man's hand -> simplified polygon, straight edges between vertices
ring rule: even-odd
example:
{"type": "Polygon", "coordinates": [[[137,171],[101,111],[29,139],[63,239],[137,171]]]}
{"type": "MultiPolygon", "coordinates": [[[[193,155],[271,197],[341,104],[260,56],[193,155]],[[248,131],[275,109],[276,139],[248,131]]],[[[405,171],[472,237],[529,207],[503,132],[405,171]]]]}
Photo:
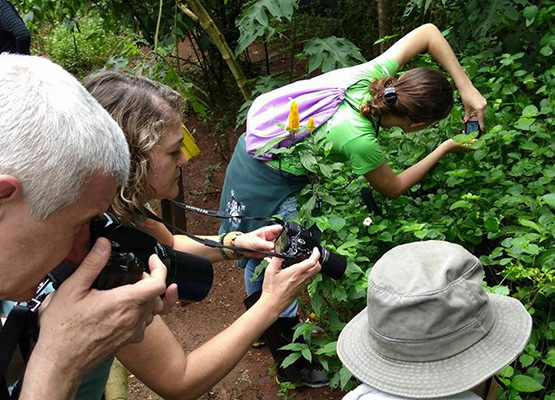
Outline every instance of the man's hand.
{"type": "Polygon", "coordinates": [[[288,306],[303,288],[307,286],[311,280],[321,269],[319,261],[320,254],[317,248],[314,248],[310,257],[299,263],[284,269],[281,267],[283,260],[279,258],[274,257],[266,269],[264,279],[261,299],[264,298],[273,303],[280,312],[288,306]]]}
{"type": "Polygon", "coordinates": [[[110,244],[105,238],[100,238],[80,266],[58,289],[41,316],[39,339],[28,364],[22,396],[30,391],[35,394],[35,386],[43,384],[42,380],[46,377],[54,382],[49,383],[62,392],[69,390],[66,386],[75,381],[79,383],[83,374],[115,353],[124,343],[142,341],[145,327],[152,321],[153,316],[162,312],[164,304],[160,296],[166,292],[166,268],[156,255],[149,259],[150,275],[145,273],[139,282],[109,290],[98,290],[89,288],[109,260],[110,244]]]}

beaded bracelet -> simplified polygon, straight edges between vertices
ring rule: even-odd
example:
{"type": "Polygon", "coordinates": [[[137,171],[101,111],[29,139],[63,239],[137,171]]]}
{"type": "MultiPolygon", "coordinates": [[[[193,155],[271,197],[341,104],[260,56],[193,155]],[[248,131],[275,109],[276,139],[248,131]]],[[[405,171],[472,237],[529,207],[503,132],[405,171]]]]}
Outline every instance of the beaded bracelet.
{"type": "MultiPolygon", "coordinates": [[[[225,260],[231,260],[231,258],[229,258],[224,248],[219,247],[218,249],[220,253],[225,260]]],[[[227,234],[225,232],[219,235],[219,241],[222,245],[224,243],[224,239],[227,234]]]]}
{"type": "MultiPolygon", "coordinates": [[[[231,232],[225,233],[220,235],[220,243],[226,246],[235,247],[235,241],[238,236],[243,235],[243,233],[238,231],[233,231],[235,232],[231,232]]],[[[221,255],[227,260],[235,260],[240,258],[243,256],[237,252],[230,249],[219,248],[221,255]]]]}

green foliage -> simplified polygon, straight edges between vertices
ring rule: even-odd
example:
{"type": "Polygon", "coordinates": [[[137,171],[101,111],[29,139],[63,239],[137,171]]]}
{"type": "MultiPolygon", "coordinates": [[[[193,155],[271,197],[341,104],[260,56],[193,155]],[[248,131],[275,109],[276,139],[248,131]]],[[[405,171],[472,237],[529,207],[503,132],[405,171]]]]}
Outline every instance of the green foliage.
{"type": "Polygon", "coordinates": [[[279,1],[267,0],[258,0],[247,7],[244,11],[241,18],[236,22],[240,32],[240,35],[235,52],[236,56],[241,53],[251,44],[257,39],[263,36],[271,37],[276,31],[275,27],[271,24],[275,21],[280,22],[286,20],[291,21],[293,13],[298,6],[297,1],[293,0],[283,0],[279,1]]]}
{"type": "MultiPolygon", "coordinates": [[[[307,335],[304,324],[297,326],[297,336],[303,335],[312,353],[330,374],[332,384],[348,390],[354,386],[336,356],[335,344],[340,331],[351,318],[364,308],[366,301],[367,278],[375,261],[390,248],[410,241],[436,239],[459,243],[481,258],[486,272],[486,290],[493,293],[514,296],[528,308],[534,319],[533,333],[529,344],[517,361],[500,374],[507,388],[499,390],[501,398],[553,398],[555,382],[555,317],[552,311],[555,306],[555,139],[552,133],[555,126],[555,68],[547,56],[529,49],[524,52],[495,55],[488,53],[469,54],[461,60],[477,88],[485,95],[489,102],[488,126],[471,153],[448,155],[419,183],[403,196],[389,201],[376,193],[375,197],[384,212],[384,216],[370,215],[361,200],[360,189],[369,186],[363,178],[354,176],[348,167],[330,156],[331,147],[322,131],[316,131],[292,150],[284,151],[287,157],[310,176],[311,182],[300,194],[300,219],[307,226],[316,226],[322,233],[322,244],[349,259],[345,277],[338,282],[321,275],[308,286],[310,301],[304,311],[316,317],[310,322],[313,333],[307,335]],[[368,216],[373,220],[368,227],[362,223],[368,216]]],[[[462,130],[463,109],[459,104],[447,119],[421,133],[407,134],[396,128],[380,132],[380,142],[389,163],[397,173],[413,165],[450,136],[464,142],[471,138],[459,134],[462,130]]],[[[552,21],[544,17],[543,25],[535,28],[544,31],[542,45],[551,45],[552,21]]],[[[541,8],[534,16],[527,11],[528,18],[538,18],[541,8]]],[[[303,355],[301,350],[293,354],[303,355]]]]}
{"type": "MultiPolygon", "coordinates": [[[[288,82],[283,76],[282,74],[279,73],[275,74],[271,74],[267,76],[263,76],[253,80],[252,86],[255,86],[251,93],[253,99],[259,95],[270,91],[282,86],[286,85],[288,82]]],[[[250,107],[252,103],[252,100],[248,100],[242,105],[237,114],[236,121],[236,128],[246,123],[247,114],[250,107]]]]}
{"type": "Polygon", "coordinates": [[[187,99],[189,104],[198,115],[205,116],[207,112],[208,106],[203,98],[206,97],[206,93],[189,78],[189,74],[184,73],[180,73],[174,65],[168,61],[173,48],[171,47],[158,47],[156,52],[153,51],[142,54],[138,57],[129,66],[125,61],[120,67],[124,68],[138,75],[142,75],[170,86],[182,94],[187,99]]]}
{"type": "Polygon", "coordinates": [[[49,35],[44,38],[44,50],[51,58],[55,62],[61,65],[67,70],[79,77],[83,76],[96,69],[102,68],[111,58],[120,56],[127,57],[140,53],[134,43],[130,34],[123,33],[118,37],[103,28],[103,20],[96,14],[90,14],[80,20],[78,24],[71,23],[55,26],[49,35]]]}
{"type": "MultiPolygon", "coordinates": [[[[555,400],[555,297],[555,68],[552,61],[555,48],[555,0],[414,0],[388,3],[393,29],[386,38],[378,40],[375,2],[314,0],[310,2],[258,0],[247,3],[235,0],[206,0],[202,1],[230,43],[236,43],[237,55],[258,39],[287,51],[290,59],[289,71],[278,71],[252,80],[254,97],[320,69],[325,71],[359,62],[376,54],[375,44],[391,41],[424,22],[434,22],[448,36],[471,80],[489,100],[488,126],[470,154],[446,156],[426,178],[399,199],[389,200],[375,194],[384,216],[369,215],[360,198],[360,190],[368,184],[330,156],[330,146],[318,130],[289,155],[310,175],[312,182],[300,195],[302,223],[321,229],[323,245],[348,258],[347,274],[338,283],[320,274],[308,287],[310,300],[304,307],[309,319],[296,327],[295,338],[304,337],[306,344],[294,343],[292,358],[318,359],[331,376],[331,384],[347,390],[357,384],[336,357],[336,340],[346,323],[366,305],[367,276],[376,260],[386,251],[399,244],[416,240],[439,239],[460,243],[481,258],[486,270],[487,292],[517,297],[527,307],[535,320],[531,340],[522,355],[499,374],[507,389],[500,389],[500,399],[539,398],[555,400]],[[367,226],[362,222],[370,216],[373,222],[367,226]]],[[[177,11],[175,2],[163,2],[158,48],[152,51],[159,8],[148,1],[102,0],[63,0],[59,1],[19,0],[16,4],[33,35],[34,51],[44,52],[79,76],[103,65],[142,74],[170,85],[186,96],[195,111],[205,116],[209,108],[206,99],[223,96],[228,107],[231,98],[225,89],[229,74],[204,31],[177,11]],[[185,37],[191,37],[200,57],[189,66],[178,64],[176,44],[185,37]],[[130,27],[136,36],[124,33],[130,27]]],[[[461,134],[463,111],[459,105],[439,126],[418,134],[403,134],[398,128],[380,133],[380,143],[391,167],[398,172],[416,163],[448,137],[467,143],[471,138],[461,134]]],[[[282,385],[280,395],[288,399],[292,385],[282,385]]],[[[241,124],[250,104],[244,103],[237,121],[241,124]]],[[[431,58],[424,56],[414,63],[429,67],[431,58]]]]}
{"type": "Polygon", "coordinates": [[[310,73],[317,69],[322,69],[322,72],[328,72],[338,68],[348,67],[366,61],[356,46],[347,39],[333,36],[323,39],[313,39],[307,42],[304,47],[303,54],[309,57],[308,68],[308,72],[310,73]]]}
{"type": "Polygon", "coordinates": [[[19,12],[27,28],[30,32],[33,38],[42,33],[45,25],[52,26],[62,24],[71,29],[77,24],[79,12],[83,10],[83,7],[88,5],[90,1],[82,0],[66,0],[54,1],[32,0],[14,0],[12,2],[19,12]]]}

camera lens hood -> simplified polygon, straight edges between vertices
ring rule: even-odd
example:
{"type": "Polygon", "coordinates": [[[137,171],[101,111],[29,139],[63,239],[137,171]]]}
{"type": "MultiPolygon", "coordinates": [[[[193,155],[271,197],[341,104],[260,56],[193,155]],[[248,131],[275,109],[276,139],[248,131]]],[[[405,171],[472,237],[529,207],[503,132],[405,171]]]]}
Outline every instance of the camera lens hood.
{"type": "Polygon", "coordinates": [[[168,268],[168,274],[167,283],[176,283],[178,287],[178,293],[179,299],[194,302],[200,302],[207,296],[211,289],[213,281],[213,267],[211,262],[207,259],[203,257],[187,253],[174,250],[176,263],[174,268],[168,268]]]}
{"type": "Polygon", "coordinates": [[[340,279],[344,275],[347,265],[347,261],[345,257],[340,255],[335,254],[331,252],[325,247],[319,246],[321,254],[320,263],[322,268],[321,272],[333,279],[340,279]]]}

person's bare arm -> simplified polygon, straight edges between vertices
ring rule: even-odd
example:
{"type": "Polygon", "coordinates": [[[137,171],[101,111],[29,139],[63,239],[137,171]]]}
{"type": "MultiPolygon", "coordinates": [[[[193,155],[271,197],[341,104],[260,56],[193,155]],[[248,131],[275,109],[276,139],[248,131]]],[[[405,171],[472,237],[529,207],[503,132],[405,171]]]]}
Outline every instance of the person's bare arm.
{"type": "MultiPolygon", "coordinates": [[[[193,254],[207,258],[212,262],[221,261],[223,258],[217,248],[208,247],[184,235],[173,235],[164,224],[147,218],[141,226],[144,228],[154,236],[159,242],[176,250],[193,254]]],[[[215,241],[219,241],[219,237],[214,235],[196,235],[202,238],[207,238],[215,241]]]]}
{"type": "MultiPolygon", "coordinates": [[[[143,227],[153,235],[161,243],[171,247],[176,250],[193,254],[204,257],[213,262],[225,260],[218,248],[209,247],[190,238],[184,235],[172,235],[170,231],[161,223],[148,218],[143,222],[143,227]]],[[[253,253],[247,254],[251,258],[262,258],[266,256],[257,254],[256,251],[272,251],[274,247],[273,243],[281,231],[281,226],[277,225],[273,225],[260,228],[254,231],[237,236],[235,243],[236,246],[244,248],[253,249],[253,253]]],[[[219,236],[213,235],[196,235],[202,238],[206,238],[215,241],[219,241],[219,236]]]]}
{"type": "Polygon", "coordinates": [[[427,52],[451,75],[460,94],[465,108],[465,120],[470,116],[473,111],[477,114],[481,129],[484,129],[483,121],[487,102],[481,94],[475,89],[470,80],[464,72],[449,44],[435,25],[431,24],[425,24],[413,30],[399,40],[386,51],[380,58],[395,59],[401,67],[419,54],[427,52]]]}
{"type": "Polygon", "coordinates": [[[166,325],[158,316],[150,327],[146,330],[145,339],[142,343],[124,346],[117,354],[118,359],[139,379],[165,399],[195,399],[207,391],[231,371],[259,336],[278,318],[279,314],[320,269],[319,254],[317,249],[310,258],[286,269],[281,269],[281,260],[273,259],[266,271],[261,298],[229,327],[203,345],[186,355],[166,325]]]}
{"type": "Polygon", "coordinates": [[[377,190],[383,195],[390,198],[395,198],[400,196],[417,183],[423,178],[444,155],[453,152],[464,152],[473,150],[467,145],[461,144],[449,139],[436,148],[436,149],[416,164],[408,168],[401,173],[397,175],[392,171],[388,164],[384,162],[381,166],[369,172],[364,175],[365,179],[377,190]]]}

